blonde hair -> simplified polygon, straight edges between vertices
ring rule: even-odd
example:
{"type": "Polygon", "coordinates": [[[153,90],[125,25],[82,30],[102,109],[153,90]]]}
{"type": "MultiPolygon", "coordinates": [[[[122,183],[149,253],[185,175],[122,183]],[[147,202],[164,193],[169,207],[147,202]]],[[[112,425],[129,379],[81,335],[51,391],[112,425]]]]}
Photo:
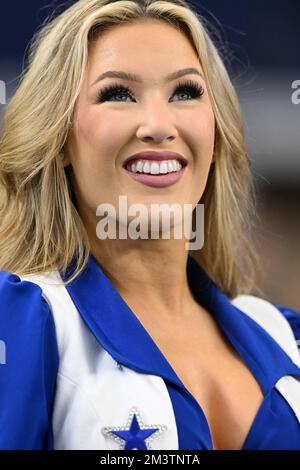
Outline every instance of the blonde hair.
{"type": "Polygon", "coordinates": [[[175,26],[187,36],[198,56],[202,66],[216,121],[215,150],[215,161],[212,165],[205,190],[200,202],[205,204],[205,242],[202,250],[190,252],[201,264],[217,285],[230,297],[249,292],[256,287],[257,258],[251,242],[251,229],[255,215],[254,202],[254,193],[249,160],[244,144],[244,139],[238,99],[219,53],[209,34],[204,19],[183,0],[126,0],[122,1],[100,0],[79,0],[54,19],[49,19],[35,35],[30,45],[28,64],[25,68],[18,88],[6,107],[0,144],[0,189],[2,204],[0,211],[0,269],[22,275],[46,272],[58,269],[65,271],[72,259],[77,259],[76,269],[67,283],[71,282],[86,266],[90,250],[89,240],[83,223],[77,211],[72,188],[72,175],[69,167],[64,168],[60,155],[67,139],[77,98],[80,91],[88,61],[89,48],[92,41],[110,28],[120,24],[156,19],[175,26]]]}

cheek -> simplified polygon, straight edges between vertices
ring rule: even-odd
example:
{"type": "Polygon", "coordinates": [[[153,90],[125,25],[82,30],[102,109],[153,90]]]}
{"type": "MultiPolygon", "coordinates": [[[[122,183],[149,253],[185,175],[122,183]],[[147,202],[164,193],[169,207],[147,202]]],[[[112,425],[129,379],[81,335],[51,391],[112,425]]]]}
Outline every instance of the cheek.
{"type": "Polygon", "coordinates": [[[205,107],[196,117],[195,115],[192,124],[193,132],[199,134],[200,138],[199,144],[201,145],[210,146],[212,141],[214,140],[214,136],[215,122],[214,115],[212,111],[209,107],[205,107]]]}
{"type": "Polygon", "coordinates": [[[74,144],[71,149],[72,157],[72,165],[76,182],[77,193],[82,205],[93,209],[98,205],[104,194],[111,186],[106,184],[108,180],[113,180],[115,173],[116,157],[118,148],[116,139],[111,136],[116,136],[119,142],[119,134],[116,126],[111,119],[105,119],[105,114],[93,111],[85,112],[81,111],[77,116],[74,131],[74,144]]]}
{"type": "Polygon", "coordinates": [[[194,146],[194,155],[200,156],[199,157],[196,162],[201,164],[201,166],[205,165],[209,165],[212,159],[214,147],[215,133],[215,122],[214,115],[211,109],[209,108],[203,110],[203,112],[195,114],[191,120],[190,130],[191,140],[194,146]]]}
{"type": "Polygon", "coordinates": [[[98,154],[106,155],[105,148],[108,147],[111,141],[111,128],[112,126],[110,121],[105,119],[96,112],[90,112],[88,113],[83,113],[79,116],[77,130],[77,141],[78,147],[81,151],[81,155],[86,159],[92,159],[100,155],[98,154]]]}
{"type": "Polygon", "coordinates": [[[101,160],[101,169],[111,169],[115,166],[115,162],[121,143],[125,140],[122,131],[124,127],[120,126],[120,121],[115,114],[106,112],[102,108],[101,111],[95,107],[87,112],[83,110],[78,116],[76,133],[77,137],[77,147],[79,150],[79,158],[84,159],[85,167],[88,161],[95,171],[101,160]]]}

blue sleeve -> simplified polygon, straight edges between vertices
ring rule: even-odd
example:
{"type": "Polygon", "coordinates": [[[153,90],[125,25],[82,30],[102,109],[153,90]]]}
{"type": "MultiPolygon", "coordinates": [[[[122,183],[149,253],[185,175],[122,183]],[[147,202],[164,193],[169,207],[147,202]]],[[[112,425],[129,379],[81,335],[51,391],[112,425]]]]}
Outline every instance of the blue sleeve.
{"type": "Polygon", "coordinates": [[[274,305],[285,317],[288,321],[293,331],[298,344],[298,347],[300,347],[300,313],[294,310],[281,305],[275,304],[274,305]]]}
{"type": "Polygon", "coordinates": [[[53,448],[53,439],[51,421],[54,400],[59,358],[57,344],[55,325],[49,305],[42,296],[42,290],[38,285],[28,281],[21,281],[17,275],[0,271],[0,449],[11,450],[40,450],[53,448]]]}

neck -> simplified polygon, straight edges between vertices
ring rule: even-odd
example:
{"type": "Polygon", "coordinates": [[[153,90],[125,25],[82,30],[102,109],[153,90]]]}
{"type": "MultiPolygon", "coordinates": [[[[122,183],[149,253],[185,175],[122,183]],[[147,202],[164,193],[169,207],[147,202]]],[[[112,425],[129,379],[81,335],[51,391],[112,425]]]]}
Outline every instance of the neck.
{"type": "Polygon", "coordinates": [[[161,318],[162,314],[167,319],[182,318],[187,305],[195,303],[188,284],[186,269],[187,264],[188,252],[185,248],[185,240],[129,240],[111,239],[101,240],[97,239],[91,246],[91,253],[102,268],[105,274],[123,298],[135,311],[139,310],[154,315],[158,311],[161,318]]]}

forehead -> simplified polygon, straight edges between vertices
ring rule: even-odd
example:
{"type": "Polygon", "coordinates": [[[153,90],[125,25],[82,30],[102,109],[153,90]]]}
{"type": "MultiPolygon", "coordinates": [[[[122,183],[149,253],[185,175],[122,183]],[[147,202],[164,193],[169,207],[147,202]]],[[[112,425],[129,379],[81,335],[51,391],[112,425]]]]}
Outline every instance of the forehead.
{"type": "Polygon", "coordinates": [[[201,65],[199,59],[193,46],[183,33],[174,26],[164,23],[166,22],[155,20],[149,20],[145,21],[140,21],[136,23],[119,25],[105,32],[93,41],[90,49],[88,67],[88,79],[90,84],[98,75],[108,70],[117,70],[132,71],[141,76],[143,81],[161,81],[168,73],[181,68],[194,66],[201,70],[201,65]]]}

